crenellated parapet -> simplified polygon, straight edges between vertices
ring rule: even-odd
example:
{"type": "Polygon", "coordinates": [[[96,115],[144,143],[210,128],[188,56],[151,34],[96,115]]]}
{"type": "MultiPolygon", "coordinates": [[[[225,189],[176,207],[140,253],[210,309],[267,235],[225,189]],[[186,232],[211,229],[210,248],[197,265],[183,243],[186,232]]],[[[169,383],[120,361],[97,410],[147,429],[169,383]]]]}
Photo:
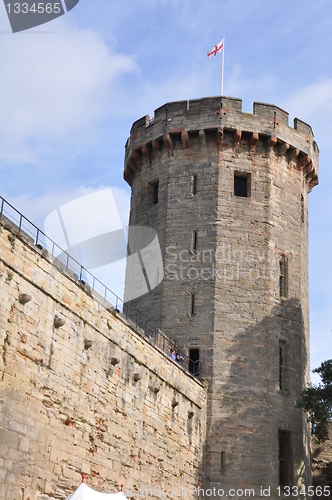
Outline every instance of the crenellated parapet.
{"type": "Polygon", "coordinates": [[[155,152],[164,148],[172,152],[173,146],[173,139],[181,137],[182,146],[185,150],[191,147],[191,137],[198,134],[204,148],[206,134],[214,134],[216,146],[222,149],[227,146],[224,142],[224,132],[231,132],[233,136],[234,147],[240,142],[244,134],[249,137],[250,148],[254,149],[259,140],[263,141],[269,151],[274,152],[277,157],[284,157],[289,162],[293,162],[295,168],[302,170],[307,181],[309,190],[318,183],[318,161],[319,151],[311,127],[297,118],[294,119],[294,128],[289,125],[289,114],[275,105],[254,102],[253,114],[242,112],[242,100],[228,97],[211,97],[194,100],[170,102],[155,110],[153,119],[147,115],[136,121],[132,127],[130,136],[126,143],[124,179],[131,185],[136,172],[145,157],[151,157],[155,152]]]}

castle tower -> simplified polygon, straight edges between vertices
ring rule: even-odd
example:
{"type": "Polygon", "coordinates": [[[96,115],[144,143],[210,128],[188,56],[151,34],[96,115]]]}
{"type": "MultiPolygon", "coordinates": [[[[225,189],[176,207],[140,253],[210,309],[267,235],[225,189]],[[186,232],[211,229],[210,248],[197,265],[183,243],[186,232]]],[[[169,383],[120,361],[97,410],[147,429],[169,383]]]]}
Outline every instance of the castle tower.
{"type": "Polygon", "coordinates": [[[222,97],[168,103],[156,110],[152,120],[145,116],[133,124],[126,146],[124,178],[132,188],[130,225],[152,227],[157,231],[163,257],[165,275],[161,284],[143,296],[131,301],[130,305],[175,341],[177,346],[190,356],[189,371],[208,383],[208,431],[205,454],[205,488],[254,489],[256,498],[260,496],[260,488],[271,487],[271,497],[279,498],[278,486],[308,486],[310,482],[309,428],[302,411],[293,407],[309,379],[308,244],[308,194],[318,182],[318,149],[310,126],[295,118],[293,129],[288,123],[288,113],[273,105],[254,103],[254,114],[242,113],[242,100],[222,97]]]}

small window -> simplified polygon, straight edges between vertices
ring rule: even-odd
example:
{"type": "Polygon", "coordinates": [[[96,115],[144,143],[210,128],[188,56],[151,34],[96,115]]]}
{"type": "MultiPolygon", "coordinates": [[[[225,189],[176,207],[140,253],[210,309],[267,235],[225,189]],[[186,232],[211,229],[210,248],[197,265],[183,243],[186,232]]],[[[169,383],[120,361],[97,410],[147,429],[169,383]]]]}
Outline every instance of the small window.
{"type": "Polygon", "coordinates": [[[159,183],[157,180],[157,182],[153,184],[153,202],[154,204],[158,204],[159,188],[159,183]]]}
{"type": "Polygon", "coordinates": [[[192,251],[196,252],[197,250],[197,232],[198,234],[197,230],[195,230],[193,231],[192,242],[192,251]]]}
{"type": "Polygon", "coordinates": [[[194,175],[192,179],[192,191],[193,195],[196,195],[197,193],[197,175],[194,175]]]}
{"type": "Polygon", "coordinates": [[[192,375],[197,376],[199,375],[200,371],[200,362],[199,349],[190,349],[189,354],[189,371],[192,375]]]}
{"type": "Polygon", "coordinates": [[[195,316],[195,294],[191,294],[190,297],[190,316],[195,316]]]}
{"type": "Polygon", "coordinates": [[[279,389],[282,390],[286,390],[287,388],[287,378],[286,357],[286,343],[281,341],[279,343],[279,389]]]}
{"type": "Polygon", "coordinates": [[[239,173],[235,173],[234,176],[234,195],[238,197],[249,197],[250,195],[250,175],[244,175],[239,173]]]}
{"type": "Polygon", "coordinates": [[[225,452],[223,451],[221,451],[221,469],[224,469],[225,467],[225,452]]]}
{"type": "Polygon", "coordinates": [[[287,257],[282,257],[280,261],[279,262],[279,290],[280,298],[287,298],[288,296],[288,262],[287,257]]]}
{"type": "Polygon", "coordinates": [[[278,433],[278,438],[279,470],[279,486],[283,487],[288,486],[292,486],[292,465],[291,442],[291,436],[289,431],[279,430],[278,433]]]}
{"type": "Polygon", "coordinates": [[[152,204],[156,205],[159,201],[159,180],[157,179],[149,182],[147,188],[148,186],[147,193],[150,206],[152,204]]]}
{"type": "Polygon", "coordinates": [[[304,198],[302,194],[301,196],[301,220],[303,224],[304,222],[304,198]]]}
{"type": "MultiPolygon", "coordinates": [[[[206,464],[208,473],[207,474],[207,480],[213,482],[220,482],[220,475],[224,472],[225,466],[225,451],[213,450],[209,449],[206,453],[206,464]]],[[[211,445],[214,446],[214,443],[211,445]]]]}

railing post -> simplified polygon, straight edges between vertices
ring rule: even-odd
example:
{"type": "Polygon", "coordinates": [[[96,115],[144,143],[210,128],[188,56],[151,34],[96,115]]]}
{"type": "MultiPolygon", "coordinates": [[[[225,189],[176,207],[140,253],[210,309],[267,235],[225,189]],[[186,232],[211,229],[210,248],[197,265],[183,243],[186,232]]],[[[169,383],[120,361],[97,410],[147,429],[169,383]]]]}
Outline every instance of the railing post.
{"type": "Polygon", "coordinates": [[[155,329],[155,333],[154,342],[156,345],[157,341],[157,329],[155,329]]]}
{"type": "Polygon", "coordinates": [[[82,265],[81,264],[80,271],[80,275],[79,280],[82,281],[82,277],[83,271],[82,265]]]}
{"type": "Polygon", "coordinates": [[[0,215],[0,219],[2,219],[3,214],[4,200],[2,197],[1,210],[0,215]]]}
{"type": "Polygon", "coordinates": [[[20,231],[18,231],[20,235],[22,223],[22,219],[23,217],[21,213],[20,217],[19,230],[20,231]]]}
{"type": "Polygon", "coordinates": [[[137,332],[138,324],[138,314],[136,311],[136,330],[137,332]]]}
{"type": "Polygon", "coordinates": [[[94,293],[95,281],[95,277],[93,277],[93,283],[92,290],[94,293]]]}
{"type": "Polygon", "coordinates": [[[68,270],[69,258],[70,257],[68,253],[67,255],[66,268],[66,272],[68,270]]]}
{"type": "Polygon", "coordinates": [[[39,233],[39,229],[37,227],[36,241],[35,245],[37,246],[38,244],[39,233]]]}
{"type": "Polygon", "coordinates": [[[54,252],[54,247],[55,245],[53,241],[52,248],[52,258],[53,260],[54,252]]]}

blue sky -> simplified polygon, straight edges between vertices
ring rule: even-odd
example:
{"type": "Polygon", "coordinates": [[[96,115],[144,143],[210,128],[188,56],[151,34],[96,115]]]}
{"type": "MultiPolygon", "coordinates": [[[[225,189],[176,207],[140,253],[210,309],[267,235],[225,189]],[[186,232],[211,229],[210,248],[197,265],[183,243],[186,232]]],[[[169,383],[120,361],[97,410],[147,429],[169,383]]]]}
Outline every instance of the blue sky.
{"type": "Polygon", "coordinates": [[[332,175],[328,157],[330,138],[332,134],[332,6],[330,0],[269,2],[258,0],[245,1],[201,0],[130,0],[122,3],[111,0],[80,0],[78,6],[61,18],[27,32],[12,34],[4,6],[0,4],[0,194],[42,228],[46,216],[60,205],[95,190],[112,186],[116,193],[118,206],[124,219],[128,209],[129,189],[122,178],[124,148],[132,122],[168,101],[216,95],[220,92],[220,56],[209,60],[205,54],[225,35],[225,68],[224,95],[242,98],[244,111],[252,112],[253,101],[274,103],[290,113],[290,125],[295,116],[311,124],[320,150],[320,183],[309,196],[311,364],[313,368],[332,356],[332,276],[330,260],[331,234],[331,195],[332,175]]]}

